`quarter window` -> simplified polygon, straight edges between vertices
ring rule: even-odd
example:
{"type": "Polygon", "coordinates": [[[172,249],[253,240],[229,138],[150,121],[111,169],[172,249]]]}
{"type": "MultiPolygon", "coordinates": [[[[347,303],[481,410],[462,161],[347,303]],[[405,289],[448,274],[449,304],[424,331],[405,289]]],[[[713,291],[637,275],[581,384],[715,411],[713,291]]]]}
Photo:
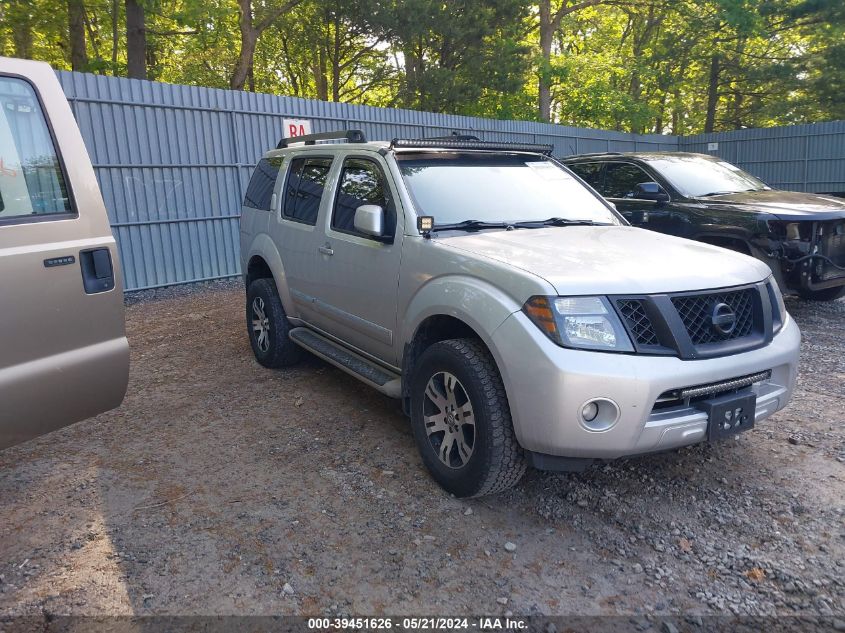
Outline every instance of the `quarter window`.
{"type": "Polygon", "coordinates": [[[395,230],[395,212],[385,177],[381,169],[375,162],[365,159],[350,158],[345,161],[340,179],[340,183],[332,220],[332,228],[339,231],[351,233],[356,233],[354,226],[354,218],[356,209],[363,205],[377,205],[383,208],[385,212],[385,236],[392,236],[395,230]]]}
{"type": "Polygon", "coordinates": [[[332,160],[328,158],[297,158],[292,161],[285,188],[284,216],[289,219],[311,225],[315,225],[332,160]]]}
{"type": "Polygon", "coordinates": [[[28,82],[18,78],[0,77],[0,223],[6,220],[36,219],[45,216],[73,213],[67,185],[52,136],[45,116],[34,90],[28,82]]]}
{"type": "Polygon", "coordinates": [[[630,163],[609,163],[606,167],[603,187],[600,193],[608,198],[631,198],[635,197],[635,188],[637,184],[653,181],[653,178],[640,168],[630,163]]]}
{"type": "Polygon", "coordinates": [[[280,168],[283,160],[280,156],[271,158],[262,159],[258,164],[249,183],[244,200],[244,205],[256,209],[269,211],[273,192],[278,174],[280,168]]]}

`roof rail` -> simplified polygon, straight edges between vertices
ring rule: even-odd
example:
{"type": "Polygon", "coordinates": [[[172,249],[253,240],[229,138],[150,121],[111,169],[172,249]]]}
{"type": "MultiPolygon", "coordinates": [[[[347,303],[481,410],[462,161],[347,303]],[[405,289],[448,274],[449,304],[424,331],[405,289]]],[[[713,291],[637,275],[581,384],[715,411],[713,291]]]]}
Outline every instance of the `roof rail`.
{"type": "Polygon", "coordinates": [[[367,142],[364,134],[361,130],[355,129],[350,129],[304,135],[280,139],[276,149],[286,148],[294,144],[315,145],[317,141],[340,140],[345,140],[350,143],[363,143],[367,142]]]}
{"type": "Polygon", "coordinates": [[[553,145],[545,144],[522,143],[489,141],[482,141],[475,138],[467,138],[458,136],[412,139],[393,138],[390,145],[390,149],[412,149],[416,148],[459,149],[527,152],[538,153],[546,155],[551,155],[554,148],[553,145]]]}
{"type": "Polygon", "coordinates": [[[609,155],[613,156],[622,155],[622,152],[610,151],[604,152],[598,152],[584,153],[574,154],[565,158],[578,158],[582,157],[605,156],[609,155]]]}

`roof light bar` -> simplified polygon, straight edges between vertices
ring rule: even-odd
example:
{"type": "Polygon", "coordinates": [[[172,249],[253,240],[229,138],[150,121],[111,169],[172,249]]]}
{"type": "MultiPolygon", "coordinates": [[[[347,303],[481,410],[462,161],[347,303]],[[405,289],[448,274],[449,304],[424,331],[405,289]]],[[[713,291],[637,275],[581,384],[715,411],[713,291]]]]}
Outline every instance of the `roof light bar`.
{"type": "Polygon", "coordinates": [[[280,139],[276,149],[286,148],[294,144],[315,145],[317,141],[344,140],[350,143],[363,143],[367,142],[364,133],[360,130],[354,128],[349,130],[344,130],[311,134],[280,139]]]}
{"type": "Polygon", "coordinates": [[[433,148],[442,149],[459,149],[527,152],[551,155],[554,147],[548,144],[537,144],[472,140],[458,140],[433,138],[427,139],[404,139],[394,138],[391,142],[391,149],[433,148]]]}

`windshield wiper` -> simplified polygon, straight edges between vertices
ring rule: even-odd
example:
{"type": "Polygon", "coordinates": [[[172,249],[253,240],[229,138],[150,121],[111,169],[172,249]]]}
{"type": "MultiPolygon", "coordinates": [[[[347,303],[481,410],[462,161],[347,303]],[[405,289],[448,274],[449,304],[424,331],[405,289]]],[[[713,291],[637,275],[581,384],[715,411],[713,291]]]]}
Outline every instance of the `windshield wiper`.
{"type": "Polygon", "coordinates": [[[495,229],[497,228],[506,229],[514,224],[502,221],[494,222],[476,220],[466,220],[458,223],[436,224],[432,227],[432,231],[445,230],[462,230],[471,231],[485,229],[495,229]]]}
{"type": "Polygon", "coordinates": [[[611,223],[602,223],[589,220],[574,220],[556,217],[552,217],[545,220],[515,221],[516,222],[497,221],[467,220],[456,223],[442,224],[436,224],[432,227],[432,231],[447,230],[455,230],[474,231],[484,229],[541,228],[547,226],[607,226],[611,223]]]}
{"type": "Polygon", "coordinates": [[[569,219],[557,217],[553,217],[544,220],[522,221],[512,223],[512,226],[519,228],[537,228],[545,226],[608,226],[612,223],[599,222],[583,219],[569,219]]]}

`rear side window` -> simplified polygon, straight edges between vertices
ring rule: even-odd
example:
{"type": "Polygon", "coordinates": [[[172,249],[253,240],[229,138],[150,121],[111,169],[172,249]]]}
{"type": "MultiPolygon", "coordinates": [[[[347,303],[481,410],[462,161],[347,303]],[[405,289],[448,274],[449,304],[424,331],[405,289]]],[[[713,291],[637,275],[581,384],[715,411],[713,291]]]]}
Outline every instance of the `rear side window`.
{"type": "Polygon", "coordinates": [[[366,159],[350,158],[344,163],[332,220],[332,228],[339,231],[358,234],[354,228],[354,218],[356,209],[363,205],[378,205],[385,210],[385,236],[393,235],[395,228],[395,211],[384,174],[381,169],[375,162],[366,159]]]}
{"type": "Polygon", "coordinates": [[[601,182],[601,172],[602,164],[595,162],[593,163],[579,163],[567,165],[570,169],[580,177],[592,187],[597,190],[599,189],[601,182]]]}
{"type": "Polygon", "coordinates": [[[606,197],[611,198],[631,198],[635,196],[635,188],[637,184],[654,180],[647,173],[640,168],[632,164],[626,163],[611,163],[606,166],[605,172],[604,185],[600,193],[606,197]]]}
{"type": "Polygon", "coordinates": [[[249,183],[244,199],[244,205],[256,209],[269,211],[271,203],[272,195],[279,170],[283,161],[281,157],[263,158],[258,164],[249,183]]]}
{"type": "Polygon", "coordinates": [[[297,158],[292,161],[285,187],[285,193],[283,214],[285,218],[311,225],[315,225],[332,160],[328,158],[297,158]]]}
{"type": "Polygon", "coordinates": [[[27,81],[17,78],[0,76],[0,223],[7,221],[25,221],[29,219],[40,219],[47,216],[73,213],[67,185],[53,138],[35,91],[27,81]]]}

